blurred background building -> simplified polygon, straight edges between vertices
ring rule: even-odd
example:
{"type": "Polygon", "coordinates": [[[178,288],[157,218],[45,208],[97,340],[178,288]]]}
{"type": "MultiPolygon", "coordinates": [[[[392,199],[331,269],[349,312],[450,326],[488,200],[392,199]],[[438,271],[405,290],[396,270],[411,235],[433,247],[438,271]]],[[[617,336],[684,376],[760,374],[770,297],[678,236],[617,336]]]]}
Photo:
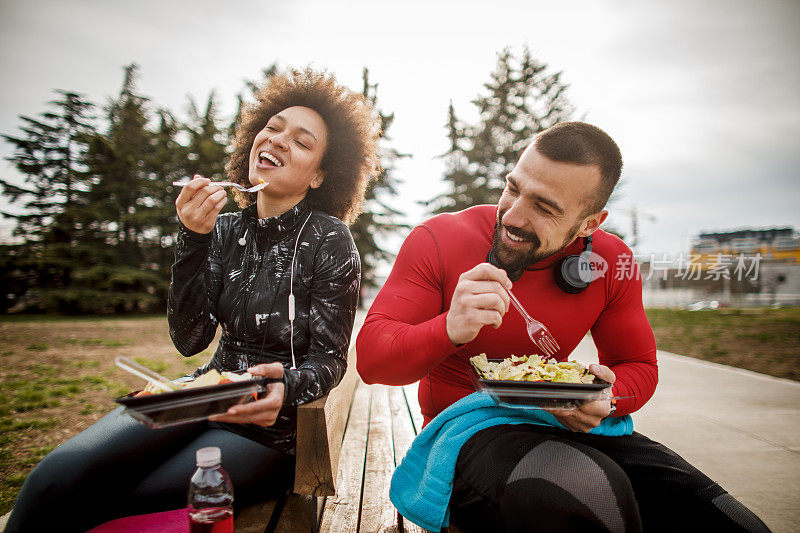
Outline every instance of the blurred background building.
{"type": "Polygon", "coordinates": [[[683,307],[693,309],[724,307],[771,306],[800,306],[800,236],[793,227],[762,228],[698,233],[686,254],[671,256],[664,254],[637,255],[642,272],[644,307],[683,307]]]}

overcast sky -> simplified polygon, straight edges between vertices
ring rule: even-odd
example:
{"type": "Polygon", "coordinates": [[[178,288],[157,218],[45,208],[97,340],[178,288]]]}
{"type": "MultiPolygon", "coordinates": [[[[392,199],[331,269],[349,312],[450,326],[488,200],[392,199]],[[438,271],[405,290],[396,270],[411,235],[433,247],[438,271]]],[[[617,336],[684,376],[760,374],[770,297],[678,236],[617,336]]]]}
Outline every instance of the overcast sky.
{"type": "MultiPolygon", "coordinates": [[[[442,191],[442,165],[436,157],[447,149],[444,125],[450,99],[461,116],[472,117],[472,101],[493,69],[497,52],[508,45],[518,54],[524,44],[570,84],[569,96],[581,115],[610,133],[621,147],[625,163],[622,197],[611,209],[609,222],[630,235],[630,218],[620,210],[632,206],[655,217],[655,222],[642,219],[640,252],[686,252],[692,237],[703,230],[800,225],[800,2],[795,0],[669,1],[619,0],[438,2],[433,0],[404,2],[297,0],[291,2],[179,0],[0,0],[0,65],[3,77],[0,102],[0,133],[18,134],[18,114],[33,115],[43,111],[55,88],[78,91],[100,105],[120,90],[123,66],[133,61],[140,65],[138,89],[155,103],[184,116],[188,93],[201,103],[215,89],[226,117],[235,111],[235,97],[246,79],[258,79],[262,68],[276,61],[283,66],[312,66],[329,69],[344,83],[360,91],[362,66],[367,66],[379,86],[379,100],[383,110],[397,114],[390,132],[395,149],[414,155],[399,166],[396,174],[402,182],[396,204],[416,224],[426,216],[416,203],[442,191]]],[[[4,178],[16,174],[5,161],[0,167],[4,178]]],[[[2,142],[0,156],[9,156],[13,147],[2,142]]]]}

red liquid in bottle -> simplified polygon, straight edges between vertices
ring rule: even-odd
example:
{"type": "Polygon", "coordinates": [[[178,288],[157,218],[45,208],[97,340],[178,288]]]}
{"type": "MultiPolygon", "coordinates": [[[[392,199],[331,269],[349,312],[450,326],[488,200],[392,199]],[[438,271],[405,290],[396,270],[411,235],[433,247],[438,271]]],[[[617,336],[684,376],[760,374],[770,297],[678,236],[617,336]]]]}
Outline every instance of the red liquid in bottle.
{"type": "Polygon", "coordinates": [[[225,508],[205,508],[197,511],[190,511],[189,515],[190,533],[233,533],[234,529],[234,522],[232,510],[225,508]]]}

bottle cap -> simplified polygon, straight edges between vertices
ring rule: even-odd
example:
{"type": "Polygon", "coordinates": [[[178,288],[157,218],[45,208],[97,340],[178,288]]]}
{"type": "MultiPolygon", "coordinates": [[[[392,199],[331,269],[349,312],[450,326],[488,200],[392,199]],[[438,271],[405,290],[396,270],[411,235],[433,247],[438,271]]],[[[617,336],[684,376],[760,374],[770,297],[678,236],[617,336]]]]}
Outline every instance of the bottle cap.
{"type": "Polygon", "coordinates": [[[214,466],[220,463],[221,459],[221,452],[219,447],[206,447],[197,450],[196,455],[197,466],[204,467],[214,466]]]}

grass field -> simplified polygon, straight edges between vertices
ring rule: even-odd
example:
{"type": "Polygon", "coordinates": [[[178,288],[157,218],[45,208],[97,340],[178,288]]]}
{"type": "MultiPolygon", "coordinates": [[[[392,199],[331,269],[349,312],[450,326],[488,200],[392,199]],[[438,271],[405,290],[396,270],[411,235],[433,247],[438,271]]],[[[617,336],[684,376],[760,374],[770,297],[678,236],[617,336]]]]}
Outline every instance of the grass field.
{"type": "Polygon", "coordinates": [[[84,318],[74,319],[35,317],[0,317],[0,337],[3,341],[0,351],[0,443],[0,516],[10,510],[24,479],[35,464],[57,445],[87,427],[116,406],[112,399],[143,387],[143,381],[120,370],[113,363],[117,355],[125,355],[167,376],[177,377],[191,371],[209,359],[217,341],[208,350],[191,358],[184,358],[175,350],[169,337],[165,317],[113,319],[84,318]]]}
{"type": "Polygon", "coordinates": [[[727,309],[696,311],[649,309],[647,313],[655,335],[658,349],[737,367],[775,376],[800,381],[800,309],[727,309]]]}
{"type": "MultiPolygon", "coordinates": [[[[116,406],[112,399],[144,385],[142,381],[116,368],[113,361],[116,356],[125,355],[167,376],[176,377],[187,373],[209,359],[217,341],[203,353],[187,359],[177,353],[169,337],[165,317],[118,319],[94,318],[0,317],[0,361],[0,515],[10,509],[25,478],[34,465],[57,445],[82,430],[116,406]]],[[[726,310],[693,312],[668,310],[649,310],[648,315],[653,326],[659,349],[741,367],[781,377],[800,380],[800,309],[774,310],[726,310]]]]}

